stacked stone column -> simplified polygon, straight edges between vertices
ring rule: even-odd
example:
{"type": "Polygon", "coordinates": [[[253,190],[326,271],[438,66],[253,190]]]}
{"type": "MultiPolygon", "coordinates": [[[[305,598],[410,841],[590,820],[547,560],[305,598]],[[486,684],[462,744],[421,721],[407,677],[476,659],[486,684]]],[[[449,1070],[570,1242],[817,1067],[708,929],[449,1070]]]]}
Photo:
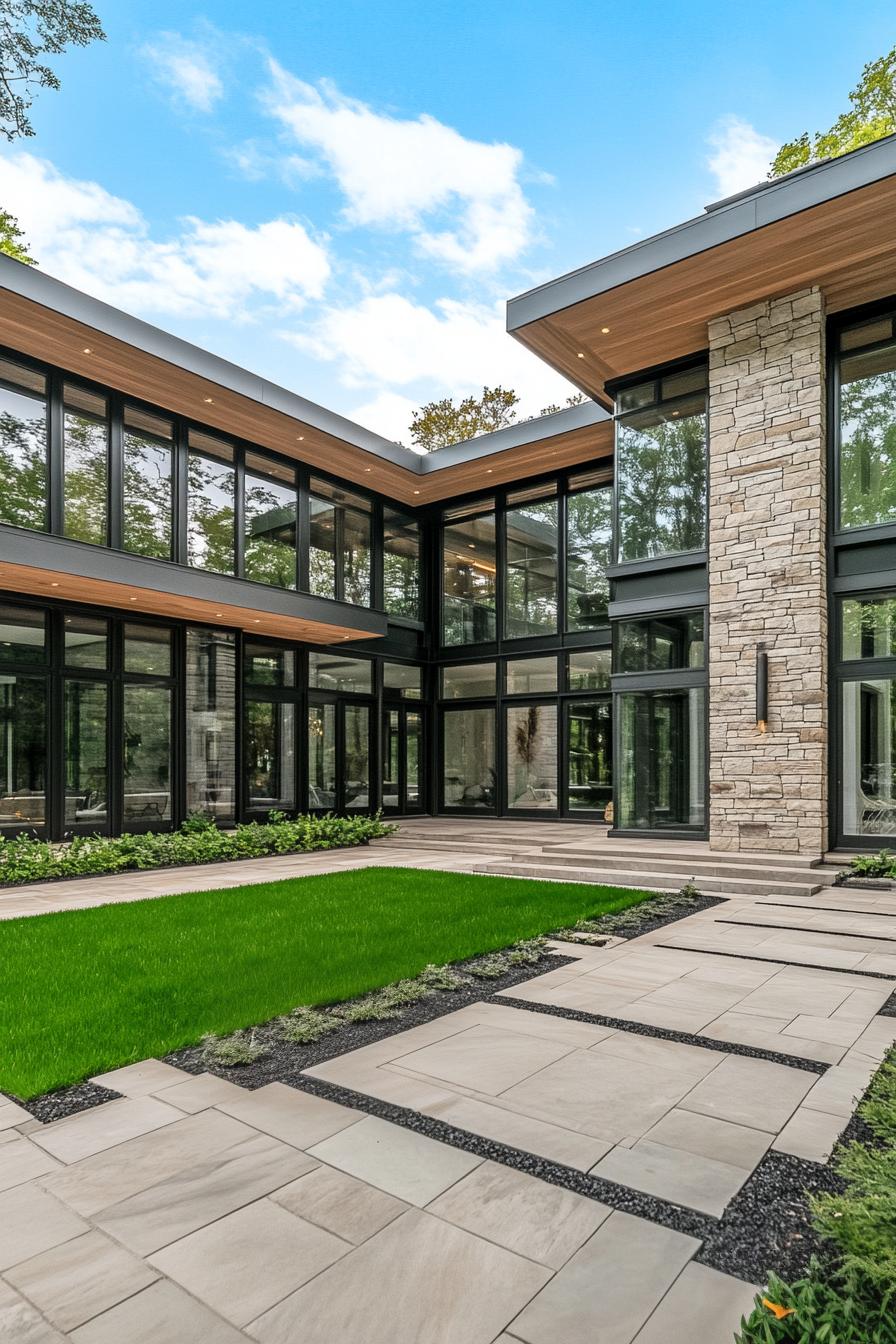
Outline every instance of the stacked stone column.
{"type": "Polygon", "coordinates": [[[815,287],[715,319],[709,326],[709,731],[710,843],[713,849],[775,851],[818,857],[827,847],[827,623],[826,574],[825,327],[822,295],[815,287]],[[761,643],[768,652],[769,711],[765,733],[756,723],[756,658],[761,643]]]}

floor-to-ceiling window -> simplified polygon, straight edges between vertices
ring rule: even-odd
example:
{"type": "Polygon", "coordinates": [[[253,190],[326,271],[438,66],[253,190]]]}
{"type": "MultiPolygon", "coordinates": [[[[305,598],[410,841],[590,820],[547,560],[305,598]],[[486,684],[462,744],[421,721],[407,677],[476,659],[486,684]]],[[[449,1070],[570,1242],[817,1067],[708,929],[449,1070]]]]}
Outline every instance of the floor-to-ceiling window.
{"type": "Polygon", "coordinates": [[[706,545],[706,494],[707,448],[706,370],[703,366],[632,385],[617,394],[616,453],[617,562],[626,563],[703,550],[706,545]]]}
{"type": "Polygon", "coordinates": [[[108,400],[106,396],[72,383],[65,383],[63,391],[63,432],[64,534],[71,539],[105,546],[108,537],[109,475],[108,469],[109,435],[108,400]]]}
{"type": "Polygon", "coordinates": [[[233,445],[226,441],[191,427],[188,440],[187,481],[187,555],[190,566],[230,575],[235,573],[235,524],[236,478],[233,445]]]}
{"type": "Polygon", "coordinates": [[[0,358],[0,523],[39,530],[47,528],[48,417],[47,412],[47,381],[44,375],[30,368],[0,358]]]}
{"type": "Polygon", "coordinates": [[[838,449],[839,504],[836,523],[841,530],[896,522],[896,319],[889,314],[847,328],[839,334],[837,363],[838,421],[835,427],[838,449]]]}
{"type": "Polygon", "coordinates": [[[110,715],[113,689],[108,675],[110,651],[109,622],[103,617],[68,613],[63,616],[63,710],[64,824],[66,832],[107,831],[111,828],[109,777],[110,735],[110,715]]]}
{"type": "Polygon", "coordinates": [[[889,595],[843,599],[839,604],[838,656],[836,664],[840,718],[839,777],[837,829],[842,840],[885,842],[896,835],[896,597],[889,595]]]}
{"type": "Polygon", "coordinates": [[[496,515],[493,501],[489,499],[470,506],[449,510],[445,513],[442,534],[442,642],[446,645],[461,645],[492,641],[496,638],[497,565],[496,515]]]}
{"type": "Polygon", "coordinates": [[[244,574],[247,579],[285,589],[295,589],[297,580],[297,526],[298,506],[295,468],[256,453],[247,453],[245,459],[244,484],[244,574]]]}
{"type": "Polygon", "coordinates": [[[384,608],[389,615],[420,621],[422,614],[421,542],[419,522],[403,512],[386,506],[383,510],[383,576],[384,608]]]}
{"type": "Polygon", "coordinates": [[[370,659],[312,650],[308,655],[309,716],[308,721],[308,751],[309,805],[315,809],[346,811],[372,810],[374,804],[372,793],[372,740],[374,699],[373,665],[370,659]]]}
{"type": "Polygon", "coordinates": [[[371,559],[372,537],[371,504],[368,499],[322,479],[311,477],[310,488],[309,590],[313,594],[362,606],[369,606],[371,595],[371,559]]]}
{"type": "Polygon", "coordinates": [[[173,815],[172,789],[173,711],[173,689],[172,631],[169,627],[129,623],[124,628],[123,685],[123,771],[124,781],[122,819],[125,829],[154,829],[161,822],[170,822],[173,815]]]}
{"type": "Polygon", "coordinates": [[[191,628],[186,631],[184,692],[186,725],[185,750],[186,789],[186,811],[199,813],[223,823],[232,822],[236,816],[236,693],[237,687],[236,638],[233,632],[202,628],[191,628]]]}
{"type": "Polygon", "coordinates": [[[33,827],[42,830],[47,821],[47,679],[46,616],[42,610],[2,605],[0,609],[0,830],[16,830],[33,827]]]}
{"type": "Polygon", "coordinates": [[[508,495],[504,515],[505,539],[504,592],[504,629],[505,639],[557,633],[558,627],[558,543],[559,511],[557,485],[512,492],[508,495]]]}
{"type": "Polygon", "coordinates": [[[122,544],[124,549],[143,556],[171,560],[173,544],[173,512],[174,428],[172,420],[133,406],[126,406],[124,413],[122,476],[123,493],[122,544]]]}
{"type": "Polygon", "coordinates": [[[606,624],[608,620],[609,582],[606,571],[611,559],[612,521],[612,485],[605,469],[570,477],[566,508],[566,611],[567,629],[574,631],[592,630],[606,624]]]}

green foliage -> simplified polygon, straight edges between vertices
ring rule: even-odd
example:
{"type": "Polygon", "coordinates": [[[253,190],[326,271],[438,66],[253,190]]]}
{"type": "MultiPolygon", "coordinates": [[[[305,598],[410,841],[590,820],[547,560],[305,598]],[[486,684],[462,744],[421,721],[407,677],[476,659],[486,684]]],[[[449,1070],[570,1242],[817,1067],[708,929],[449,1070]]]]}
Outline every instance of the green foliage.
{"type": "Polygon", "coordinates": [[[120,837],[80,836],[59,847],[26,835],[0,839],[0,885],[13,885],[55,878],[158,868],[355,846],[391,833],[395,828],[376,817],[299,816],[291,820],[280,814],[271,822],[242,824],[232,831],[219,831],[210,819],[193,814],[175,832],[126,835],[120,837]]]}
{"type": "Polygon", "coordinates": [[[465,969],[469,974],[477,978],[488,979],[498,979],[509,971],[509,964],[506,957],[503,953],[496,953],[482,958],[468,964],[465,969]]]}
{"type": "Polygon", "coordinates": [[[874,1136],[870,1144],[854,1142],[837,1149],[831,1162],[845,1185],[841,1194],[820,1193],[811,1200],[813,1223],[837,1252],[834,1270],[813,1261],[805,1278],[790,1286],[771,1276],[767,1292],[758,1296],[755,1308],[737,1336],[737,1344],[813,1344],[817,1341],[840,1344],[892,1344],[896,1341],[896,1047],[883,1062],[858,1109],[874,1136]],[[793,1312],[777,1320],[763,1298],[793,1312]]]}
{"type": "Polygon", "coordinates": [[[849,94],[851,108],[839,116],[830,130],[810,136],[807,131],[781,147],[771,167],[769,177],[776,178],[813,162],[844,154],[896,131],[896,46],[887,55],[865,65],[859,85],[849,94]]]}
{"type": "Polygon", "coordinates": [[[249,1065],[266,1056],[268,1052],[265,1046],[255,1040],[254,1033],[241,1031],[224,1038],[209,1034],[202,1038],[206,1058],[224,1067],[236,1067],[249,1065]]]}
{"type": "Polygon", "coordinates": [[[344,1025],[343,1021],[333,1014],[305,1005],[298,1007],[279,1021],[277,1034],[284,1040],[298,1044],[311,1044],[344,1025]]]}
{"type": "Polygon", "coordinates": [[[848,1281],[814,1261],[806,1277],[789,1286],[772,1274],[766,1293],[757,1294],[754,1310],[735,1336],[736,1344],[893,1344],[896,1339],[892,1313],[892,1296],[881,1297],[873,1284],[855,1276],[848,1281]],[[792,1312],[779,1320],[763,1299],[792,1312]]]}
{"type": "Polygon", "coordinates": [[[544,937],[518,942],[506,954],[508,965],[512,968],[535,965],[545,953],[547,943],[544,937]]]}
{"type": "Polygon", "coordinates": [[[450,397],[426,404],[414,413],[410,428],[411,441],[419,450],[427,452],[454,443],[464,441],[509,425],[516,417],[516,407],[520,397],[513,391],[499,386],[494,388],[484,387],[481,396],[469,396],[456,402],[450,397]]]}
{"type": "Polygon", "coordinates": [[[856,856],[851,860],[849,872],[853,875],[877,878],[893,878],[896,874],[896,855],[885,848],[878,852],[856,856]]]}
{"type": "Polygon", "coordinates": [[[428,964],[424,969],[419,978],[428,989],[447,991],[457,991],[469,983],[468,979],[456,971],[449,965],[442,965],[428,964]]]}
{"type": "Polygon", "coordinates": [[[0,209],[0,252],[10,256],[17,260],[26,264],[36,264],[35,260],[28,251],[23,232],[19,226],[16,218],[9,212],[0,209]]]}
{"type": "Polygon", "coordinates": [[[62,54],[70,45],[86,46],[105,37],[100,21],[90,4],[71,0],[0,0],[0,132],[10,141],[35,134],[28,115],[35,90],[40,88],[59,89],[60,82],[54,71],[39,59],[43,56],[62,54]]]}

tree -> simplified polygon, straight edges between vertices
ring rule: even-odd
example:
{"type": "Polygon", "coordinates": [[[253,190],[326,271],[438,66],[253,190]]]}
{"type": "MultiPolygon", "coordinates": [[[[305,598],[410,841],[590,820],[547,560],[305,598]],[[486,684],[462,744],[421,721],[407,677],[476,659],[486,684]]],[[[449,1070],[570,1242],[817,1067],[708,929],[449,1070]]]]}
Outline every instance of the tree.
{"type": "Polygon", "coordinates": [[[36,264],[34,258],[28,253],[23,232],[19,226],[17,220],[9,212],[0,210],[0,251],[26,264],[36,264]]]}
{"type": "Polygon", "coordinates": [[[896,46],[885,55],[864,67],[860,84],[849,94],[851,109],[840,115],[830,130],[810,136],[808,131],[782,146],[771,166],[769,177],[775,178],[816,161],[841,155],[896,132],[896,46]]]}
{"type": "Polygon", "coordinates": [[[481,396],[469,396],[456,403],[451,397],[428,403],[414,413],[410,428],[412,442],[420,449],[427,452],[452,443],[464,441],[509,425],[515,418],[519,396],[513,391],[499,386],[492,388],[484,387],[481,396]]]}
{"type": "Polygon", "coordinates": [[[60,81],[52,69],[39,59],[44,56],[62,54],[70,45],[85,46],[95,40],[104,40],[105,34],[91,4],[69,0],[0,0],[0,130],[10,142],[20,136],[27,137],[35,134],[28,115],[36,89],[42,88],[59,89],[60,81]]]}

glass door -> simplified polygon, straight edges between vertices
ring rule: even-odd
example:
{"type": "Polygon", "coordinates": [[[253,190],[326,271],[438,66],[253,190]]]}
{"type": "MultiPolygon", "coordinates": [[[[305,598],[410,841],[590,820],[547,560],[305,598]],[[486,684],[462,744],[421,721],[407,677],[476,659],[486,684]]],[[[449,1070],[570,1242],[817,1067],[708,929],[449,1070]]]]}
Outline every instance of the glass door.
{"type": "Polygon", "coordinates": [[[706,758],[705,719],[705,691],[701,686],[693,688],[622,693],[618,698],[620,733],[619,829],[700,831],[705,825],[705,780],[706,758]]]}
{"type": "Polygon", "coordinates": [[[566,702],[567,726],[567,808],[569,816],[589,812],[598,814],[598,819],[603,818],[612,799],[612,724],[611,697],[607,695],[588,700],[566,702]]]}
{"type": "Polygon", "coordinates": [[[423,779],[423,715],[421,710],[397,706],[386,708],[383,713],[382,726],[382,808],[386,812],[401,816],[424,811],[423,779]]]}
{"type": "Polygon", "coordinates": [[[371,746],[370,742],[371,712],[368,704],[339,698],[322,702],[311,702],[308,716],[308,806],[311,811],[331,812],[371,811],[374,807],[371,791],[371,746]]]}

